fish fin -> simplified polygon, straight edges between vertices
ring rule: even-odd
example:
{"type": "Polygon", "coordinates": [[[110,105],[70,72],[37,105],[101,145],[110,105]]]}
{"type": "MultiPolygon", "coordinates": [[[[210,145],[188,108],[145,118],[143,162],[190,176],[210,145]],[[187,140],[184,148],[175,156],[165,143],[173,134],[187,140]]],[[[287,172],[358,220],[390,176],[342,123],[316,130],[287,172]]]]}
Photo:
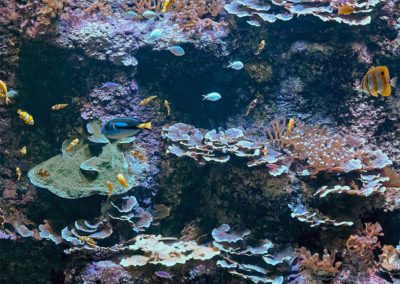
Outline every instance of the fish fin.
{"type": "Polygon", "coordinates": [[[151,122],[145,122],[147,123],[143,123],[136,126],[136,128],[143,129],[151,130],[152,128],[151,122]]]}
{"type": "Polygon", "coordinates": [[[371,90],[370,94],[375,97],[378,97],[378,93],[376,92],[372,92],[371,90]]]}
{"type": "Polygon", "coordinates": [[[390,85],[395,88],[397,85],[398,77],[393,77],[390,81],[390,85]]]}
{"type": "Polygon", "coordinates": [[[391,86],[389,85],[388,84],[382,93],[382,96],[387,97],[391,95],[391,86]]]}

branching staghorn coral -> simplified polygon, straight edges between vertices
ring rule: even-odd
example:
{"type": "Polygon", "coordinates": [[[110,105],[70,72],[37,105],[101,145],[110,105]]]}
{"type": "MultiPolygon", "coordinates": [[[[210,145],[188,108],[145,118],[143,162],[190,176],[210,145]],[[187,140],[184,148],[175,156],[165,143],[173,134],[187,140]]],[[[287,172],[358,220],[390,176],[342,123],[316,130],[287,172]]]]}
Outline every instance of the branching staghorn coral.
{"type": "Polygon", "coordinates": [[[322,259],[320,257],[318,253],[313,254],[304,247],[299,248],[301,249],[296,249],[295,253],[298,264],[301,271],[307,273],[311,276],[323,281],[328,281],[335,277],[339,270],[341,266],[341,262],[335,262],[335,253],[329,254],[328,250],[324,248],[322,259]]]}
{"type": "Polygon", "coordinates": [[[269,1],[253,0],[234,0],[230,3],[225,5],[225,10],[230,14],[235,15],[240,18],[244,17],[248,18],[247,23],[253,26],[261,27],[261,22],[273,23],[278,20],[286,21],[290,20],[295,16],[313,15],[324,21],[334,21],[350,25],[368,25],[371,21],[371,16],[368,14],[372,11],[372,7],[378,4],[382,0],[351,0],[347,1],[335,0],[273,0],[269,1]],[[348,5],[353,11],[345,15],[340,13],[339,10],[343,4],[348,5]]]}
{"type": "MultiPolygon", "coordinates": [[[[205,30],[216,30],[221,28],[227,24],[223,21],[219,22],[217,20],[218,17],[223,10],[224,0],[200,0],[196,1],[190,0],[176,0],[172,1],[166,12],[171,15],[171,19],[179,25],[183,30],[196,30],[197,32],[201,32],[205,30]]],[[[124,3],[121,5],[127,9],[131,9],[135,12],[141,15],[146,11],[153,11],[161,15],[164,1],[160,0],[134,0],[130,3],[124,3]]]]}
{"type": "Polygon", "coordinates": [[[269,138],[272,144],[281,149],[293,159],[302,162],[306,162],[308,174],[314,175],[321,171],[337,173],[345,173],[353,171],[365,170],[382,169],[392,164],[392,161],[380,150],[373,151],[363,145],[364,140],[354,136],[344,137],[324,129],[320,125],[312,126],[308,126],[298,123],[293,129],[288,130],[285,117],[280,123],[279,118],[275,118],[267,132],[269,138]]]}

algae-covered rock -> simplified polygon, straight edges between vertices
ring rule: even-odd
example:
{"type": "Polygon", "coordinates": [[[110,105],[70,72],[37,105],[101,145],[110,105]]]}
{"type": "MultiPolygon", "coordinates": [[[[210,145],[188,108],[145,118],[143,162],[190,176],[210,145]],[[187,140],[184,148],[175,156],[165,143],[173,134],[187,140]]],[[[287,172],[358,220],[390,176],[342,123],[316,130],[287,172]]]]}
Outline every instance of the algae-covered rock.
{"type": "MultiPolygon", "coordinates": [[[[113,185],[113,194],[121,194],[132,188],[136,182],[136,178],[143,174],[147,164],[143,163],[138,163],[136,160],[126,156],[116,143],[90,145],[86,143],[80,143],[71,151],[67,152],[64,150],[62,154],[56,156],[36,166],[29,171],[28,176],[31,182],[35,185],[49,190],[60,197],[74,199],[88,196],[96,194],[108,195],[107,181],[111,181],[113,185]],[[128,183],[128,188],[124,188],[117,180],[117,174],[122,174],[128,183]]],[[[63,149],[71,142],[67,140],[63,144],[63,149]]]]}

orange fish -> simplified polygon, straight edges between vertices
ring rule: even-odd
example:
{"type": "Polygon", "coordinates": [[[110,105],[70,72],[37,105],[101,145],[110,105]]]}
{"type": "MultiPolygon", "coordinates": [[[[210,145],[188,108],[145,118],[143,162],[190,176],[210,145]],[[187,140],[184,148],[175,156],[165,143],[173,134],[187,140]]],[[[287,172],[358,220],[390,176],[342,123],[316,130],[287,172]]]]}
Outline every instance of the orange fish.
{"type": "Polygon", "coordinates": [[[143,154],[136,150],[132,150],[131,152],[132,156],[140,160],[140,161],[144,161],[147,160],[145,156],[143,154]]]}
{"type": "Polygon", "coordinates": [[[122,174],[118,174],[117,177],[117,178],[121,185],[125,188],[129,188],[129,186],[126,180],[122,174]]]}
{"type": "Polygon", "coordinates": [[[289,123],[288,121],[287,129],[289,133],[291,133],[293,129],[295,122],[294,118],[290,118],[289,123]]]}
{"type": "Polygon", "coordinates": [[[376,97],[380,94],[385,97],[386,97],[391,95],[392,87],[395,87],[396,85],[397,78],[390,79],[389,71],[386,66],[379,66],[377,67],[373,67],[369,69],[367,73],[364,77],[362,81],[361,88],[363,92],[368,93],[376,97]]]}
{"type": "Polygon", "coordinates": [[[354,13],[355,9],[351,6],[347,4],[346,4],[342,5],[342,6],[338,8],[338,15],[349,15],[353,13],[354,13]]]}
{"type": "Polygon", "coordinates": [[[30,125],[34,125],[34,121],[32,116],[28,113],[25,111],[20,110],[22,109],[18,109],[17,111],[17,115],[18,113],[21,120],[22,119],[25,123],[26,124],[30,125]]]}
{"type": "Polygon", "coordinates": [[[113,192],[113,185],[111,181],[107,181],[107,188],[109,193],[108,198],[110,198],[113,192]]]}
{"type": "Polygon", "coordinates": [[[79,144],[79,139],[77,138],[73,140],[72,140],[68,146],[66,147],[65,151],[69,152],[70,151],[74,148],[79,144]]]}

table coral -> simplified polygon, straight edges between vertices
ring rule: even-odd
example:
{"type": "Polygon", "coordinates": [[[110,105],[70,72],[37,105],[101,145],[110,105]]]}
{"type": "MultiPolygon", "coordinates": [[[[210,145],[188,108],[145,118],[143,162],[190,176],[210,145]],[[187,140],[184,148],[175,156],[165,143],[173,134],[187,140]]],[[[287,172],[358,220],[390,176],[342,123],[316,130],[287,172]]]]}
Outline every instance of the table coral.
{"type": "Polygon", "coordinates": [[[369,1],[354,1],[349,4],[355,9],[355,12],[348,15],[340,15],[337,11],[343,2],[339,1],[315,0],[310,1],[306,0],[302,1],[296,0],[271,1],[271,4],[255,0],[234,0],[230,3],[225,5],[225,10],[230,14],[235,15],[240,18],[251,18],[246,22],[253,26],[260,27],[262,22],[273,23],[278,20],[287,21],[291,20],[295,16],[308,15],[312,15],[317,17],[323,21],[334,21],[350,25],[368,25],[371,21],[371,16],[369,15],[372,10],[371,8],[379,3],[381,0],[369,1]]]}

